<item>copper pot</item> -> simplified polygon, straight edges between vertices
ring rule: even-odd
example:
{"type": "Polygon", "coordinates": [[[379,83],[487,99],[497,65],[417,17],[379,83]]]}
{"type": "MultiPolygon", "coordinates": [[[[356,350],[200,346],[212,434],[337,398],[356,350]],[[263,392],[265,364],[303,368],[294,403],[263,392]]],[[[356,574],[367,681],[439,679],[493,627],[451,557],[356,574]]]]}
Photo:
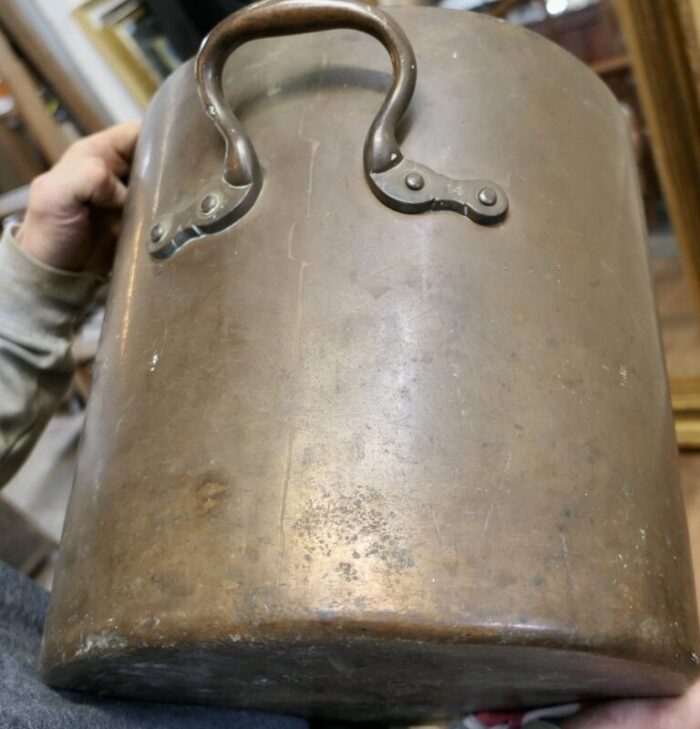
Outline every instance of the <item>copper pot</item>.
{"type": "Polygon", "coordinates": [[[43,648],[42,671],[51,685],[130,697],[220,704],[351,719],[414,721],[483,708],[509,708],[604,697],[668,695],[680,692],[697,673],[697,619],[671,412],[649,275],[640,197],[623,115],[607,88],[572,56],[534,34],[480,15],[427,8],[376,9],[352,0],[273,0],[248,7],[217,26],[198,54],[166,82],[149,108],[139,147],[43,648]]]}

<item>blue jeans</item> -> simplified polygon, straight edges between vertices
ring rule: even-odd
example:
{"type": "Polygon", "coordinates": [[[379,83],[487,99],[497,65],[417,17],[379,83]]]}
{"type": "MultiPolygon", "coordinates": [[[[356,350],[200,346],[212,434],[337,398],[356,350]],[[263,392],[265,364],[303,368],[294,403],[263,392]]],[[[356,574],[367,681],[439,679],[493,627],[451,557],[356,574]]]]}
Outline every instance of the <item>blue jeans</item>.
{"type": "Polygon", "coordinates": [[[0,561],[0,728],[5,729],[211,729],[308,729],[307,723],[302,719],[231,709],[109,700],[76,693],[53,690],[42,683],[35,669],[48,602],[48,593],[0,561]]]}

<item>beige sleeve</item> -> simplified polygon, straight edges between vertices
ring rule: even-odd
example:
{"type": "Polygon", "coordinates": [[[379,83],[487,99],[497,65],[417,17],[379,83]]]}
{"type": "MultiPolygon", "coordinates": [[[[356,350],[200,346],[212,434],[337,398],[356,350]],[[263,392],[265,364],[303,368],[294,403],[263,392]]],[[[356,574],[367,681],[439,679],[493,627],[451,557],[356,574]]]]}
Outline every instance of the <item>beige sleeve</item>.
{"type": "Polygon", "coordinates": [[[66,272],[47,266],[25,254],[17,244],[10,229],[5,231],[0,239],[0,488],[5,485],[23,462],[67,391],[74,369],[74,362],[71,352],[71,340],[75,324],[99,284],[99,280],[91,275],[66,272]]]}

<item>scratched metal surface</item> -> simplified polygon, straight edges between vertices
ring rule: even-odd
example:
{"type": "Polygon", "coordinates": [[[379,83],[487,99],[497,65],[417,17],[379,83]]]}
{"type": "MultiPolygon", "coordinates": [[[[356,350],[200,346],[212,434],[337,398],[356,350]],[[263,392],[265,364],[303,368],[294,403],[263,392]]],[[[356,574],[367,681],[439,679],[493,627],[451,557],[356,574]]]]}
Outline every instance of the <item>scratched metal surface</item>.
{"type": "Polygon", "coordinates": [[[623,118],[607,89],[571,56],[536,36],[470,13],[423,9],[393,9],[418,54],[418,87],[400,140],[406,155],[450,176],[490,178],[505,188],[511,205],[506,223],[487,229],[451,212],[409,216],[389,210],[373,196],[363,176],[361,144],[391,79],[385,50],[366,35],[342,31],[250,43],[237,52],[226,67],[226,91],[262,159],[265,184],[255,207],[232,229],[192,244],[165,263],[152,261],[142,242],[158,210],[186,199],[221,171],[223,144],[201,110],[189,64],[167,82],[150,108],[141,141],[56,579],[42,660],[44,674],[53,685],[138,696],[234,704],[349,718],[418,719],[489,705],[504,707],[596,696],[678,693],[696,672],[697,628],[686,528],[676,469],[675,444],[647,263],[641,205],[623,118]]]}

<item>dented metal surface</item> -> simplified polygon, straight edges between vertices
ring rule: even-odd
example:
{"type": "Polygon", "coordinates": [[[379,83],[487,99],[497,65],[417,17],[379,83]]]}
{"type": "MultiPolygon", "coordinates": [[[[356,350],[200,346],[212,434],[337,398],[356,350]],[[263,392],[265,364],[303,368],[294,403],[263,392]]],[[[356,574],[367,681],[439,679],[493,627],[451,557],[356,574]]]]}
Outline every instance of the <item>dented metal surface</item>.
{"type": "MultiPolygon", "coordinates": [[[[144,244],[163,205],[186,206],[221,177],[225,143],[202,109],[190,64],[165,83],[149,110],[139,147],[43,648],[42,671],[52,685],[127,696],[216,703],[353,719],[416,721],[484,707],[501,708],[619,695],[665,695],[680,692],[697,673],[697,628],[687,536],[677,474],[674,435],[646,259],[644,224],[624,119],[607,89],[572,57],[534,35],[470,13],[398,8],[391,13],[414,45],[419,71],[416,93],[398,137],[407,156],[455,177],[497,180],[511,205],[500,225],[482,226],[446,211],[407,216],[384,205],[368,186],[361,153],[367,130],[392,83],[384,48],[373,39],[349,29],[251,42],[235,51],[224,73],[224,93],[259,156],[266,182],[240,221],[158,262],[144,244]]],[[[470,203],[496,205],[480,182],[470,203]]],[[[405,188],[420,194],[420,180],[405,188]]]]}

